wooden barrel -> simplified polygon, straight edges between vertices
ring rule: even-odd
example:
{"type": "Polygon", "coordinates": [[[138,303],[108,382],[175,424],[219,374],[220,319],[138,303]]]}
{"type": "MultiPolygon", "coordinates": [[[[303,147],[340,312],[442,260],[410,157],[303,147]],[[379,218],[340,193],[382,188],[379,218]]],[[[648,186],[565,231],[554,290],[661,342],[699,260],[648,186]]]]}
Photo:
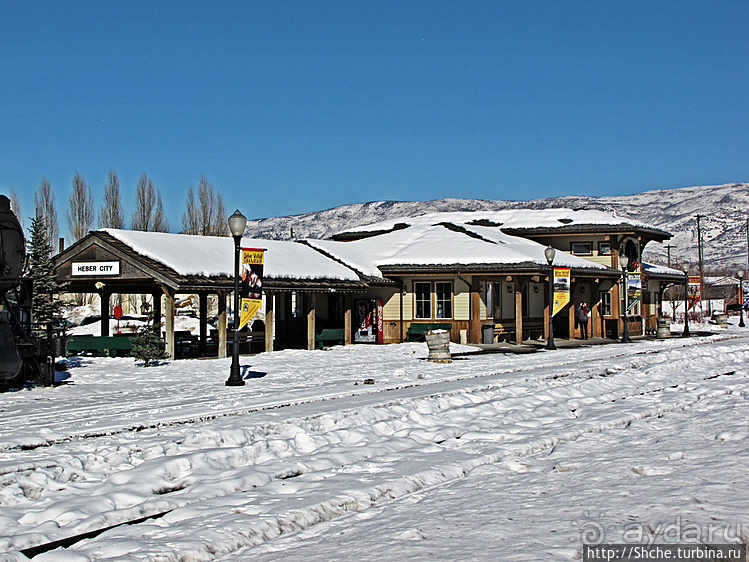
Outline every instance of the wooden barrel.
{"type": "Polygon", "coordinates": [[[671,337],[670,322],[671,321],[667,318],[662,317],[657,319],[657,338],[662,339],[669,338],[671,337]]]}
{"type": "Polygon", "coordinates": [[[450,340],[450,332],[445,330],[437,330],[425,332],[424,336],[429,349],[428,361],[443,363],[451,363],[452,360],[449,348],[450,340]]]}

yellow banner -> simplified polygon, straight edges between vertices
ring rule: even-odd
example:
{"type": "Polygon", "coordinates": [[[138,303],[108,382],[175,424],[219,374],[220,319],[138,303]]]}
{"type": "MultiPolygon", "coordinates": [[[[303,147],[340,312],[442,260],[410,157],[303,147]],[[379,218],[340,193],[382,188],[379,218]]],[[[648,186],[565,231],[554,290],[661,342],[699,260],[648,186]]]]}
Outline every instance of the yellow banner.
{"type": "Polygon", "coordinates": [[[242,248],[242,263],[240,297],[240,320],[238,329],[240,329],[249,323],[261,307],[262,303],[262,294],[264,259],[264,250],[251,248],[242,248]]]}
{"type": "Polygon", "coordinates": [[[569,268],[554,268],[554,281],[553,285],[554,289],[554,304],[552,312],[552,317],[560,311],[570,302],[570,295],[571,273],[569,268]]]}

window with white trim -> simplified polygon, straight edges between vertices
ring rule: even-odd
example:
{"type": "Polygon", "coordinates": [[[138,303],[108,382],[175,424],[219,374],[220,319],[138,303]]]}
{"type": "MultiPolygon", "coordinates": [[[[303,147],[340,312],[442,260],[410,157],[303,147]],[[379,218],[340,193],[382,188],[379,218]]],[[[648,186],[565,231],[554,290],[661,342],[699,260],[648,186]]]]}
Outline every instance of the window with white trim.
{"type": "Polygon", "coordinates": [[[447,319],[452,318],[452,282],[435,282],[435,303],[436,307],[435,314],[435,318],[443,318],[447,319]]]}
{"type": "Polygon", "coordinates": [[[414,297],[415,309],[414,314],[416,319],[431,319],[431,282],[413,282],[414,292],[414,297]]]}

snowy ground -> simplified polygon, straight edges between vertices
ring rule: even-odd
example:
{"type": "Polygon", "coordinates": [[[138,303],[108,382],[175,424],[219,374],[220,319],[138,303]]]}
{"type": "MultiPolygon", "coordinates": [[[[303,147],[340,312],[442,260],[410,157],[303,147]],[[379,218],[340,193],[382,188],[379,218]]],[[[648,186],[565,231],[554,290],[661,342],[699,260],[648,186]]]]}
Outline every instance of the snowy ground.
{"type": "Polygon", "coordinates": [[[141,523],[117,526],[92,538],[37,555],[36,560],[376,560],[386,556],[393,560],[580,560],[582,542],[732,542],[749,540],[749,368],[749,331],[730,327],[713,336],[594,346],[528,354],[463,354],[447,365],[427,362],[425,344],[338,347],[328,351],[285,351],[242,358],[246,387],[224,387],[230,360],[183,360],[149,368],[136,367],[132,359],[74,359],[64,385],[0,394],[0,560],[25,560],[22,550],[153,515],[141,523]]]}

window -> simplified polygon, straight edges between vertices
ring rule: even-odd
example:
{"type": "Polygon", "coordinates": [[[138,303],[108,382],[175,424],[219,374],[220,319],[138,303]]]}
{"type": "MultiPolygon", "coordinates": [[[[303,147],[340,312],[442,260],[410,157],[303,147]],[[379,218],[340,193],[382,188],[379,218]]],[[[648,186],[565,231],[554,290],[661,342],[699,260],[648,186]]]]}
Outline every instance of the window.
{"type": "Polygon", "coordinates": [[[601,312],[602,316],[612,316],[611,303],[611,292],[602,292],[599,293],[601,305],[601,312]]]}
{"type": "Polygon", "coordinates": [[[598,247],[598,254],[601,255],[610,255],[611,253],[611,246],[610,242],[599,242],[598,247]]]}
{"type": "Polygon", "coordinates": [[[571,245],[571,253],[576,254],[583,254],[588,255],[592,254],[592,242],[572,242],[571,245]]]}
{"type": "Polygon", "coordinates": [[[436,318],[452,318],[452,282],[435,282],[435,290],[436,318]]]}
{"type": "Polygon", "coordinates": [[[427,282],[415,282],[414,285],[415,309],[415,319],[431,319],[431,283],[427,282]]]}

